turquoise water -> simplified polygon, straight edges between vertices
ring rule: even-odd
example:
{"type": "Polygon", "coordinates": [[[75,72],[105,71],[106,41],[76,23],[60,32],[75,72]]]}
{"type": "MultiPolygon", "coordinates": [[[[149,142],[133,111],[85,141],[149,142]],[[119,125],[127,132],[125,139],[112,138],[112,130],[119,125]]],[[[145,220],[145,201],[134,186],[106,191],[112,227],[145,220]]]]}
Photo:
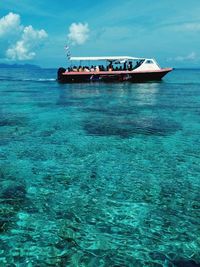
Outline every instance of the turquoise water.
{"type": "Polygon", "coordinates": [[[200,70],[175,70],[161,82],[133,84],[129,83],[115,84],[94,83],[90,84],[58,84],[55,80],[56,70],[1,69],[0,79],[1,103],[0,110],[1,140],[0,205],[0,266],[39,266],[90,266],[104,267],[151,266],[155,267],[180,266],[200,266],[200,117],[200,70]]]}

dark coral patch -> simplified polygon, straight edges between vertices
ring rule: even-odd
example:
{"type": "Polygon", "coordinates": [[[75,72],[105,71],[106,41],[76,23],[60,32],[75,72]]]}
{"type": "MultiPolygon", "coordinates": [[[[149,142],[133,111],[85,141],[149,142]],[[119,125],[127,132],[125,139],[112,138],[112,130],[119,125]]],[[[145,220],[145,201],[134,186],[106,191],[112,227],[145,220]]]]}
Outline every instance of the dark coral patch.
{"type": "Polygon", "coordinates": [[[0,126],[23,126],[27,124],[27,118],[23,116],[19,116],[14,114],[1,114],[0,122],[0,126]]]}
{"type": "Polygon", "coordinates": [[[23,207],[26,200],[26,190],[25,183],[16,181],[14,178],[9,176],[6,172],[1,172],[0,178],[1,176],[2,180],[1,178],[0,189],[0,232],[5,232],[10,229],[12,223],[16,221],[16,215],[19,210],[23,207]]]}
{"type": "Polygon", "coordinates": [[[15,202],[16,204],[16,202],[21,201],[25,198],[26,194],[26,189],[24,185],[12,185],[8,187],[1,193],[1,198],[2,198],[8,201],[9,200],[11,200],[15,202]]]}
{"type": "Polygon", "coordinates": [[[118,136],[122,138],[127,138],[133,136],[137,134],[145,135],[166,136],[172,134],[181,129],[180,125],[173,121],[169,120],[165,121],[160,119],[151,119],[153,118],[129,120],[121,118],[113,118],[111,117],[108,121],[108,118],[99,120],[91,120],[85,122],[83,127],[87,134],[91,135],[104,136],[118,136]]]}
{"type": "Polygon", "coordinates": [[[93,112],[94,113],[100,113],[105,115],[106,116],[115,116],[132,115],[137,114],[137,110],[136,110],[132,107],[117,106],[112,108],[108,107],[103,107],[103,105],[99,107],[97,106],[96,108],[95,106],[91,107],[84,108],[84,111],[89,113],[93,112]]]}

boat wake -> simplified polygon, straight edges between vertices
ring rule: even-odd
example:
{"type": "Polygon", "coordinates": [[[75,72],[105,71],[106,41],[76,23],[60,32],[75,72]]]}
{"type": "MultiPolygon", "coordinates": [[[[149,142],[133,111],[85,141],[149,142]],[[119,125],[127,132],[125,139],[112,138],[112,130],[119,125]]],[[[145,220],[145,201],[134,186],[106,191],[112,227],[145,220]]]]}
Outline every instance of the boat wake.
{"type": "Polygon", "coordinates": [[[25,78],[21,79],[17,78],[16,80],[16,78],[8,77],[0,77],[0,81],[6,81],[11,82],[15,81],[20,82],[54,82],[57,80],[54,78],[25,78]]]}
{"type": "Polygon", "coordinates": [[[21,81],[26,81],[41,82],[53,82],[57,80],[54,78],[40,78],[38,79],[24,79],[21,81]]]}

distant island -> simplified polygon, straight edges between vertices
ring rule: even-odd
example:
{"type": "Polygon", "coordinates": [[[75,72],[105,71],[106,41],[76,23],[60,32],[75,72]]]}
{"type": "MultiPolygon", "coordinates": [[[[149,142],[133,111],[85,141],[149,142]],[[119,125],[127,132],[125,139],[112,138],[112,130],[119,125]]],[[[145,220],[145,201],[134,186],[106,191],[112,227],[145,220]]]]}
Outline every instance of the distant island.
{"type": "Polygon", "coordinates": [[[0,68],[25,68],[38,69],[41,67],[36,65],[30,64],[12,64],[0,63],[0,68]]]}

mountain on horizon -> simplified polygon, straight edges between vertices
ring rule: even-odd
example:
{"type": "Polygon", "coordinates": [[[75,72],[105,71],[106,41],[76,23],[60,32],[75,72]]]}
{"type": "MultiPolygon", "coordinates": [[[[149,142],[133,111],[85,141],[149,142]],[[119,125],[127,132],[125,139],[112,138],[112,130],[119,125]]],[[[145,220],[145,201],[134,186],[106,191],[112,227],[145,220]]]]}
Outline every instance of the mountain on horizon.
{"type": "Polygon", "coordinates": [[[40,66],[32,64],[16,64],[18,63],[12,64],[0,63],[0,68],[33,68],[31,69],[35,68],[33,69],[38,68],[36,69],[40,68],[40,66]]]}

